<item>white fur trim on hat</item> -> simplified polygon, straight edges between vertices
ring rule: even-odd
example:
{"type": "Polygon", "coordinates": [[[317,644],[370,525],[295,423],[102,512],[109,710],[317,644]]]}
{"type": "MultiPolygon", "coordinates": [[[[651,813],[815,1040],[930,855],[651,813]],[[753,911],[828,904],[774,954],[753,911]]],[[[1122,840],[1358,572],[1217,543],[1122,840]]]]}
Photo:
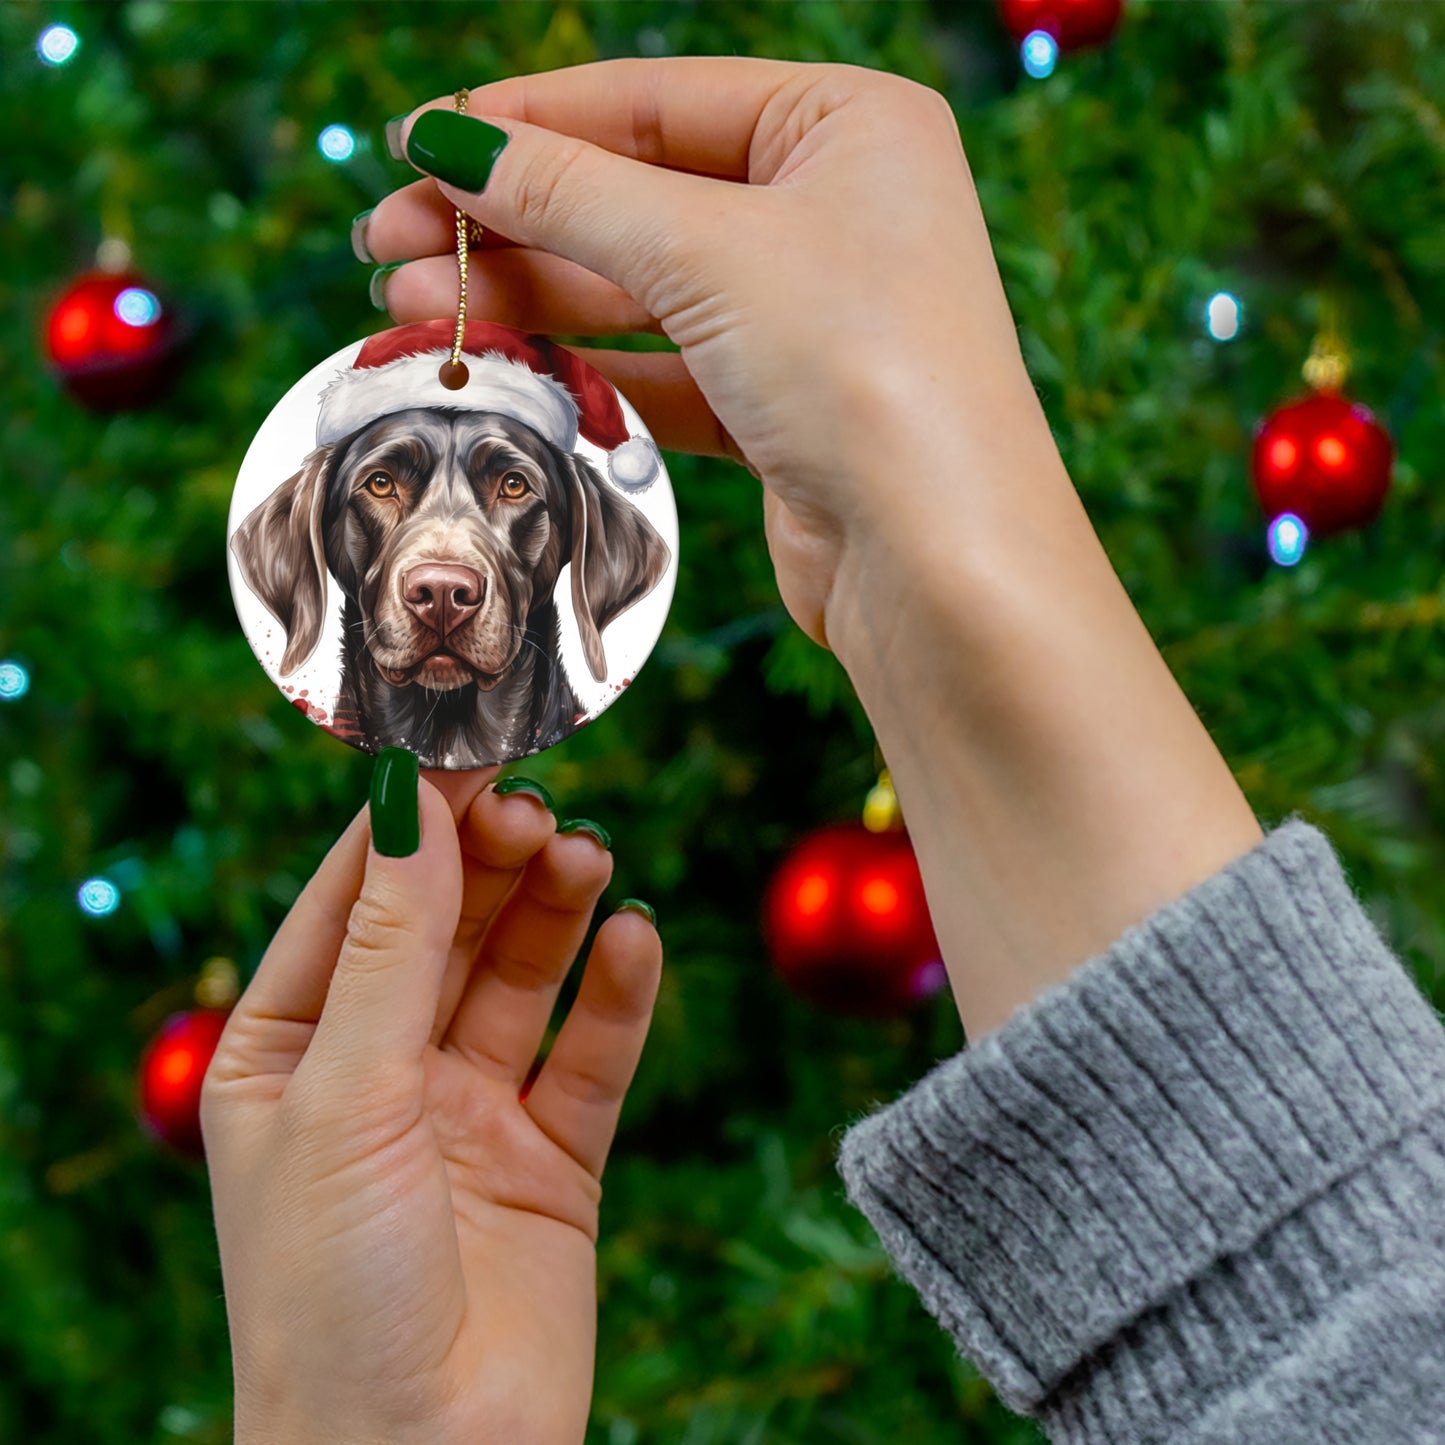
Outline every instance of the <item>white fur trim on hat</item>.
{"type": "Polygon", "coordinates": [[[655,481],[660,471],[661,462],[659,450],[651,439],[643,436],[633,436],[608,453],[607,469],[611,479],[623,492],[632,494],[644,491],[655,481]]]}
{"type": "MultiPolygon", "coordinates": [[[[477,355],[463,353],[470,375],[464,387],[454,391],[443,386],[437,373],[451,351],[442,348],[399,358],[379,366],[342,370],[323,392],[317,427],[317,446],[336,442],[378,418],[415,407],[439,407],[496,412],[523,423],[563,450],[574,451],[578,435],[578,408],[569,390],[554,378],[537,373],[524,363],[493,352],[477,355]]],[[[617,451],[633,446],[630,441],[617,451]]]]}

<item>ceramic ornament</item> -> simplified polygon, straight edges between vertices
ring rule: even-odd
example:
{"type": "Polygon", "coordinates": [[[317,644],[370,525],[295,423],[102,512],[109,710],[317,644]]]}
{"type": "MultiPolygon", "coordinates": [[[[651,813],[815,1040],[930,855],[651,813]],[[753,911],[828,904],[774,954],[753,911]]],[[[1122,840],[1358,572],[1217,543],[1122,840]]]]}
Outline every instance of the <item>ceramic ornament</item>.
{"type": "Polygon", "coordinates": [[[505,763],[558,743],[604,711],[632,681],[658,639],[674,589],[678,551],[677,509],[659,451],[633,408],[607,380],[575,354],[545,338],[484,321],[464,322],[458,366],[452,365],[455,323],[440,320],[395,327],[344,348],[299,381],[270,413],[244,457],[227,524],[229,577],[242,628],[264,669],[289,700],[319,725],[358,749],[411,748],[425,767],[461,769],[505,763]]]}

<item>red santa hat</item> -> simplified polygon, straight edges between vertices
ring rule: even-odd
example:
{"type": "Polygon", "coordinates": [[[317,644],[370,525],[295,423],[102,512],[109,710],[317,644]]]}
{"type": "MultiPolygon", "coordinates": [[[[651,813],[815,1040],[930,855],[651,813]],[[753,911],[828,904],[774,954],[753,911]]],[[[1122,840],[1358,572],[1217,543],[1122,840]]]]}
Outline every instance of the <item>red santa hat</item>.
{"type": "Polygon", "coordinates": [[[609,477],[624,492],[639,492],[648,488],[660,473],[660,453],[649,437],[630,435],[616,391],[610,382],[573,353],[543,338],[494,323],[475,321],[466,323],[462,351],[470,378],[459,390],[448,389],[439,379],[440,366],[450,358],[455,324],[439,320],[394,327],[366,339],[350,369],[340,372],[322,394],[316,437],[317,445],[334,443],[382,416],[419,406],[495,412],[523,423],[563,450],[574,451],[579,435],[606,452],[609,477]]]}

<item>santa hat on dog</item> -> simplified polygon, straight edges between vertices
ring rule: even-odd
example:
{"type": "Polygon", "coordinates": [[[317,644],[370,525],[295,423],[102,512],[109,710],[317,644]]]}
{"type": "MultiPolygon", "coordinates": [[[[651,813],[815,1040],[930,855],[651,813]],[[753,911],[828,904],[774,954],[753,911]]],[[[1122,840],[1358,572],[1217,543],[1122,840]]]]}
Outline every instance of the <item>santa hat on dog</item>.
{"type": "Polygon", "coordinates": [[[646,490],[660,473],[660,453],[649,437],[630,435],[616,391],[606,379],[571,352],[541,337],[490,322],[467,322],[461,349],[470,377],[459,390],[448,389],[439,378],[440,366],[450,359],[455,324],[438,320],[395,327],[366,339],[350,369],[340,372],[322,394],[316,437],[317,446],[336,442],[382,416],[420,406],[493,412],[518,420],[564,451],[574,451],[579,435],[606,452],[610,480],[626,493],[646,490]]]}

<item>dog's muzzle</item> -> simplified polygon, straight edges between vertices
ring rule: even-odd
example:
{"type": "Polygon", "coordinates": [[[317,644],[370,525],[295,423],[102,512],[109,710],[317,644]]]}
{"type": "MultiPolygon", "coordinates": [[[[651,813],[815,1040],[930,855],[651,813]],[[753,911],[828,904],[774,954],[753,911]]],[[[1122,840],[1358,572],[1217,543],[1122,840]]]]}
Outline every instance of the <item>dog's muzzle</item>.
{"type": "Polygon", "coordinates": [[[465,641],[459,634],[482,610],[488,598],[489,579],[476,568],[458,563],[427,561],[408,568],[401,576],[401,600],[408,613],[423,630],[417,649],[423,655],[415,662],[401,669],[378,665],[378,669],[389,684],[399,687],[414,684],[444,692],[473,682],[484,692],[496,687],[508,670],[488,674],[466,659],[465,641]]]}

